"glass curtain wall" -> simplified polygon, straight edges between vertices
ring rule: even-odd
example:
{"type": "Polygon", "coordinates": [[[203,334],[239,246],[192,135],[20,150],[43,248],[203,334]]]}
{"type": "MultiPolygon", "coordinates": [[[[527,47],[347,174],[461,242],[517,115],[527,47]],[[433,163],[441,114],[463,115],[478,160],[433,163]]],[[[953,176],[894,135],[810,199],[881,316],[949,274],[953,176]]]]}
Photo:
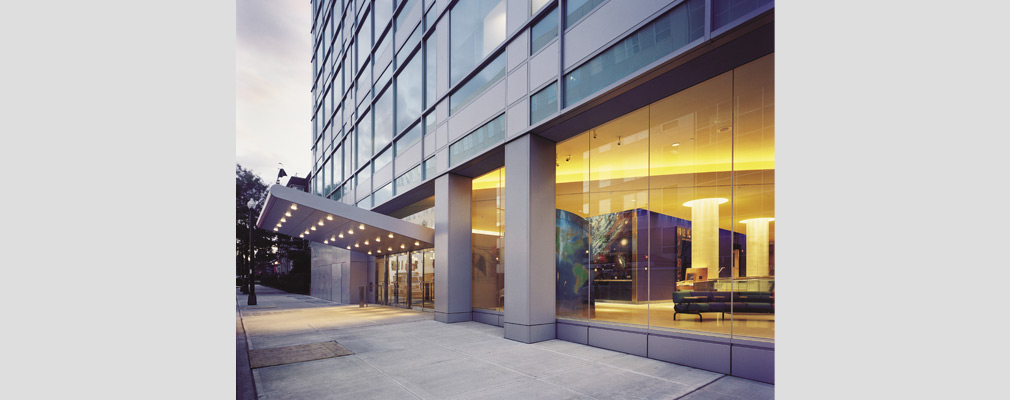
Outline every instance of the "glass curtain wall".
{"type": "Polygon", "coordinates": [[[472,184],[472,269],[472,308],[489,309],[502,311],[504,306],[504,205],[503,198],[505,186],[504,168],[500,168],[473,179],[472,184]]]}
{"type": "Polygon", "coordinates": [[[599,126],[557,145],[557,316],[562,317],[768,339],[774,339],[774,57],[773,53],[599,126]]]}

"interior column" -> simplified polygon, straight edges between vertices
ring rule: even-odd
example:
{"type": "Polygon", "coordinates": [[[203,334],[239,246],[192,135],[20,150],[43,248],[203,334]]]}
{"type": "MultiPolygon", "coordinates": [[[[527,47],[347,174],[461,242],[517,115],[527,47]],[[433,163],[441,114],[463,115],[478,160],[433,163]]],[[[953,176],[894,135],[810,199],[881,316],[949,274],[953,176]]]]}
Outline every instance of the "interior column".
{"type": "Polygon", "coordinates": [[[555,199],[555,143],[533,134],[528,134],[505,145],[505,176],[507,180],[504,198],[506,219],[504,238],[505,242],[505,285],[504,318],[505,338],[527,343],[555,339],[555,230],[556,222],[555,199]]]}
{"type": "Polygon", "coordinates": [[[435,179],[435,237],[434,241],[435,283],[435,317],[437,321],[450,323],[472,320],[472,291],[471,200],[472,188],[471,178],[452,174],[445,174],[435,179]]]}

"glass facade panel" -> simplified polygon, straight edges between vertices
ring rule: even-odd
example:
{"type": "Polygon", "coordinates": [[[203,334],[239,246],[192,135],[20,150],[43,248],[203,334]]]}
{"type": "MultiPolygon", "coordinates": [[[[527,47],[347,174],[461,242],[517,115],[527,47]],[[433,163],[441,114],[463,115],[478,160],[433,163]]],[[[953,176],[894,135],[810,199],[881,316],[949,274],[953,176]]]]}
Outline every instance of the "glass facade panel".
{"type": "Polygon", "coordinates": [[[450,113],[453,114],[466,104],[487,90],[494,84],[501,80],[505,75],[505,53],[502,53],[464,84],[450,96],[450,113]]]}
{"type": "Polygon", "coordinates": [[[369,161],[369,160],[373,154],[372,141],[372,121],[370,117],[370,113],[366,113],[366,115],[359,121],[355,130],[357,135],[357,164],[362,165],[369,161]]]}
{"type": "Polygon", "coordinates": [[[473,295],[472,304],[473,308],[503,310],[504,304],[504,191],[505,187],[504,168],[500,168],[472,180],[472,232],[473,264],[472,287],[473,295]]]}
{"type": "Polygon", "coordinates": [[[530,123],[534,124],[555,113],[558,111],[558,106],[557,83],[555,82],[541,90],[532,96],[530,100],[530,123]]]}
{"type": "Polygon", "coordinates": [[[450,13],[450,86],[454,85],[471,71],[497,46],[504,41],[506,34],[506,0],[470,0],[456,3],[450,13]]]}
{"type": "Polygon", "coordinates": [[[422,69],[421,58],[419,54],[413,57],[399,73],[396,79],[396,93],[397,97],[396,118],[396,131],[399,132],[406,128],[410,123],[419,118],[422,110],[422,69]]]}
{"type": "Polygon", "coordinates": [[[566,3],[566,29],[573,25],[606,0],[568,0],[566,3]]]}
{"type": "Polygon", "coordinates": [[[398,195],[408,190],[413,187],[422,180],[422,174],[423,172],[420,165],[419,165],[395,179],[395,194],[398,195]]]}
{"type": "Polygon", "coordinates": [[[381,152],[375,159],[373,165],[376,172],[387,165],[392,161],[393,157],[391,148],[387,148],[387,149],[381,152]]]}
{"type": "Polygon", "coordinates": [[[535,14],[538,10],[548,3],[552,2],[552,0],[531,0],[530,3],[531,4],[530,11],[530,15],[531,15],[535,14]]]}
{"type": "Polygon", "coordinates": [[[449,149],[449,165],[453,166],[477,154],[493,145],[502,141],[505,137],[505,113],[496,118],[451,145],[449,149]]]}
{"type": "Polygon", "coordinates": [[[357,54],[357,63],[358,69],[362,67],[365,60],[367,60],[371,52],[373,43],[372,42],[372,27],[370,14],[366,14],[366,17],[361,22],[360,29],[356,37],[356,41],[358,49],[357,54]]]}
{"type": "Polygon", "coordinates": [[[531,35],[530,54],[532,55],[545,46],[558,36],[558,24],[557,7],[531,27],[531,35]]]}
{"type": "Polygon", "coordinates": [[[406,133],[402,136],[396,140],[395,147],[395,155],[399,156],[401,154],[408,149],[421,138],[421,124],[417,124],[406,133]]]}
{"type": "Polygon", "coordinates": [[[391,19],[393,11],[393,0],[375,0],[374,5],[375,12],[374,16],[376,29],[377,33],[381,31],[391,19]]]}
{"type": "Polygon", "coordinates": [[[375,124],[374,135],[374,147],[380,149],[387,145],[392,141],[393,133],[393,115],[392,90],[386,90],[376,101],[374,105],[375,124]]]}
{"type": "Polygon", "coordinates": [[[741,17],[763,6],[773,3],[773,0],[714,0],[713,2],[712,19],[713,17],[712,29],[716,30],[741,17]]]}
{"type": "Polygon", "coordinates": [[[436,30],[429,38],[425,44],[425,99],[424,108],[435,106],[436,94],[437,60],[437,50],[436,48],[438,32],[436,30]]]}
{"type": "Polygon", "coordinates": [[[378,205],[383,203],[387,201],[393,197],[393,185],[394,184],[390,183],[385,185],[381,188],[375,191],[372,196],[374,204],[378,205]]]}
{"type": "Polygon", "coordinates": [[[774,340],[774,55],[768,55],[557,144],[556,190],[557,218],[557,316],[564,318],[589,319],[661,329],[682,330],[774,340]]]}
{"type": "Polygon", "coordinates": [[[565,107],[569,106],[610,85],[694,41],[703,36],[705,24],[704,0],[688,0],[664,14],[569,73],[565,75],[565,107]]]}

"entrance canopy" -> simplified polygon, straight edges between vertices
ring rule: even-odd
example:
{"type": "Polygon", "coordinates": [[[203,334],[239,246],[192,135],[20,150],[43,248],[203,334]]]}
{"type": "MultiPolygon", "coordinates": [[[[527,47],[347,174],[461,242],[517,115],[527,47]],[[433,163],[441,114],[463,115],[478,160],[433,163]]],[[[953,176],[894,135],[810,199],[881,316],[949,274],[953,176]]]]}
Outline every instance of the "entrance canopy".
{"type": "Polygon", "coordinates": [[[265,205],[256,223],[257,228],[270,230],[287,235],[372,255],[379,255],[433,247],[434,237],[433,229],[346,204],[279,185],[272,185],[269,190],[265,205]]]}

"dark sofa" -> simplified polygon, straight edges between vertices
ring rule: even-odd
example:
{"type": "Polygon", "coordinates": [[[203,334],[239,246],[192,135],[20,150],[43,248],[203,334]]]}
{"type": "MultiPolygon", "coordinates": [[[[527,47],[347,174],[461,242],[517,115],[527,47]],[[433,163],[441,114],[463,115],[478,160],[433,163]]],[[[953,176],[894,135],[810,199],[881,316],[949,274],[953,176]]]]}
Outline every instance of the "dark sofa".
{"type": "Polygon", "coordinates": [[[759,313],[774,314],[774,292],[725,292],[703,291],[673,291],[674,312],[673,320],[676,320],[676,314],[689,314],[698,315],[701,322],[702,318],[701,313],[712,312],[721,313],[724,319],[725,313],[759,313]]]}

